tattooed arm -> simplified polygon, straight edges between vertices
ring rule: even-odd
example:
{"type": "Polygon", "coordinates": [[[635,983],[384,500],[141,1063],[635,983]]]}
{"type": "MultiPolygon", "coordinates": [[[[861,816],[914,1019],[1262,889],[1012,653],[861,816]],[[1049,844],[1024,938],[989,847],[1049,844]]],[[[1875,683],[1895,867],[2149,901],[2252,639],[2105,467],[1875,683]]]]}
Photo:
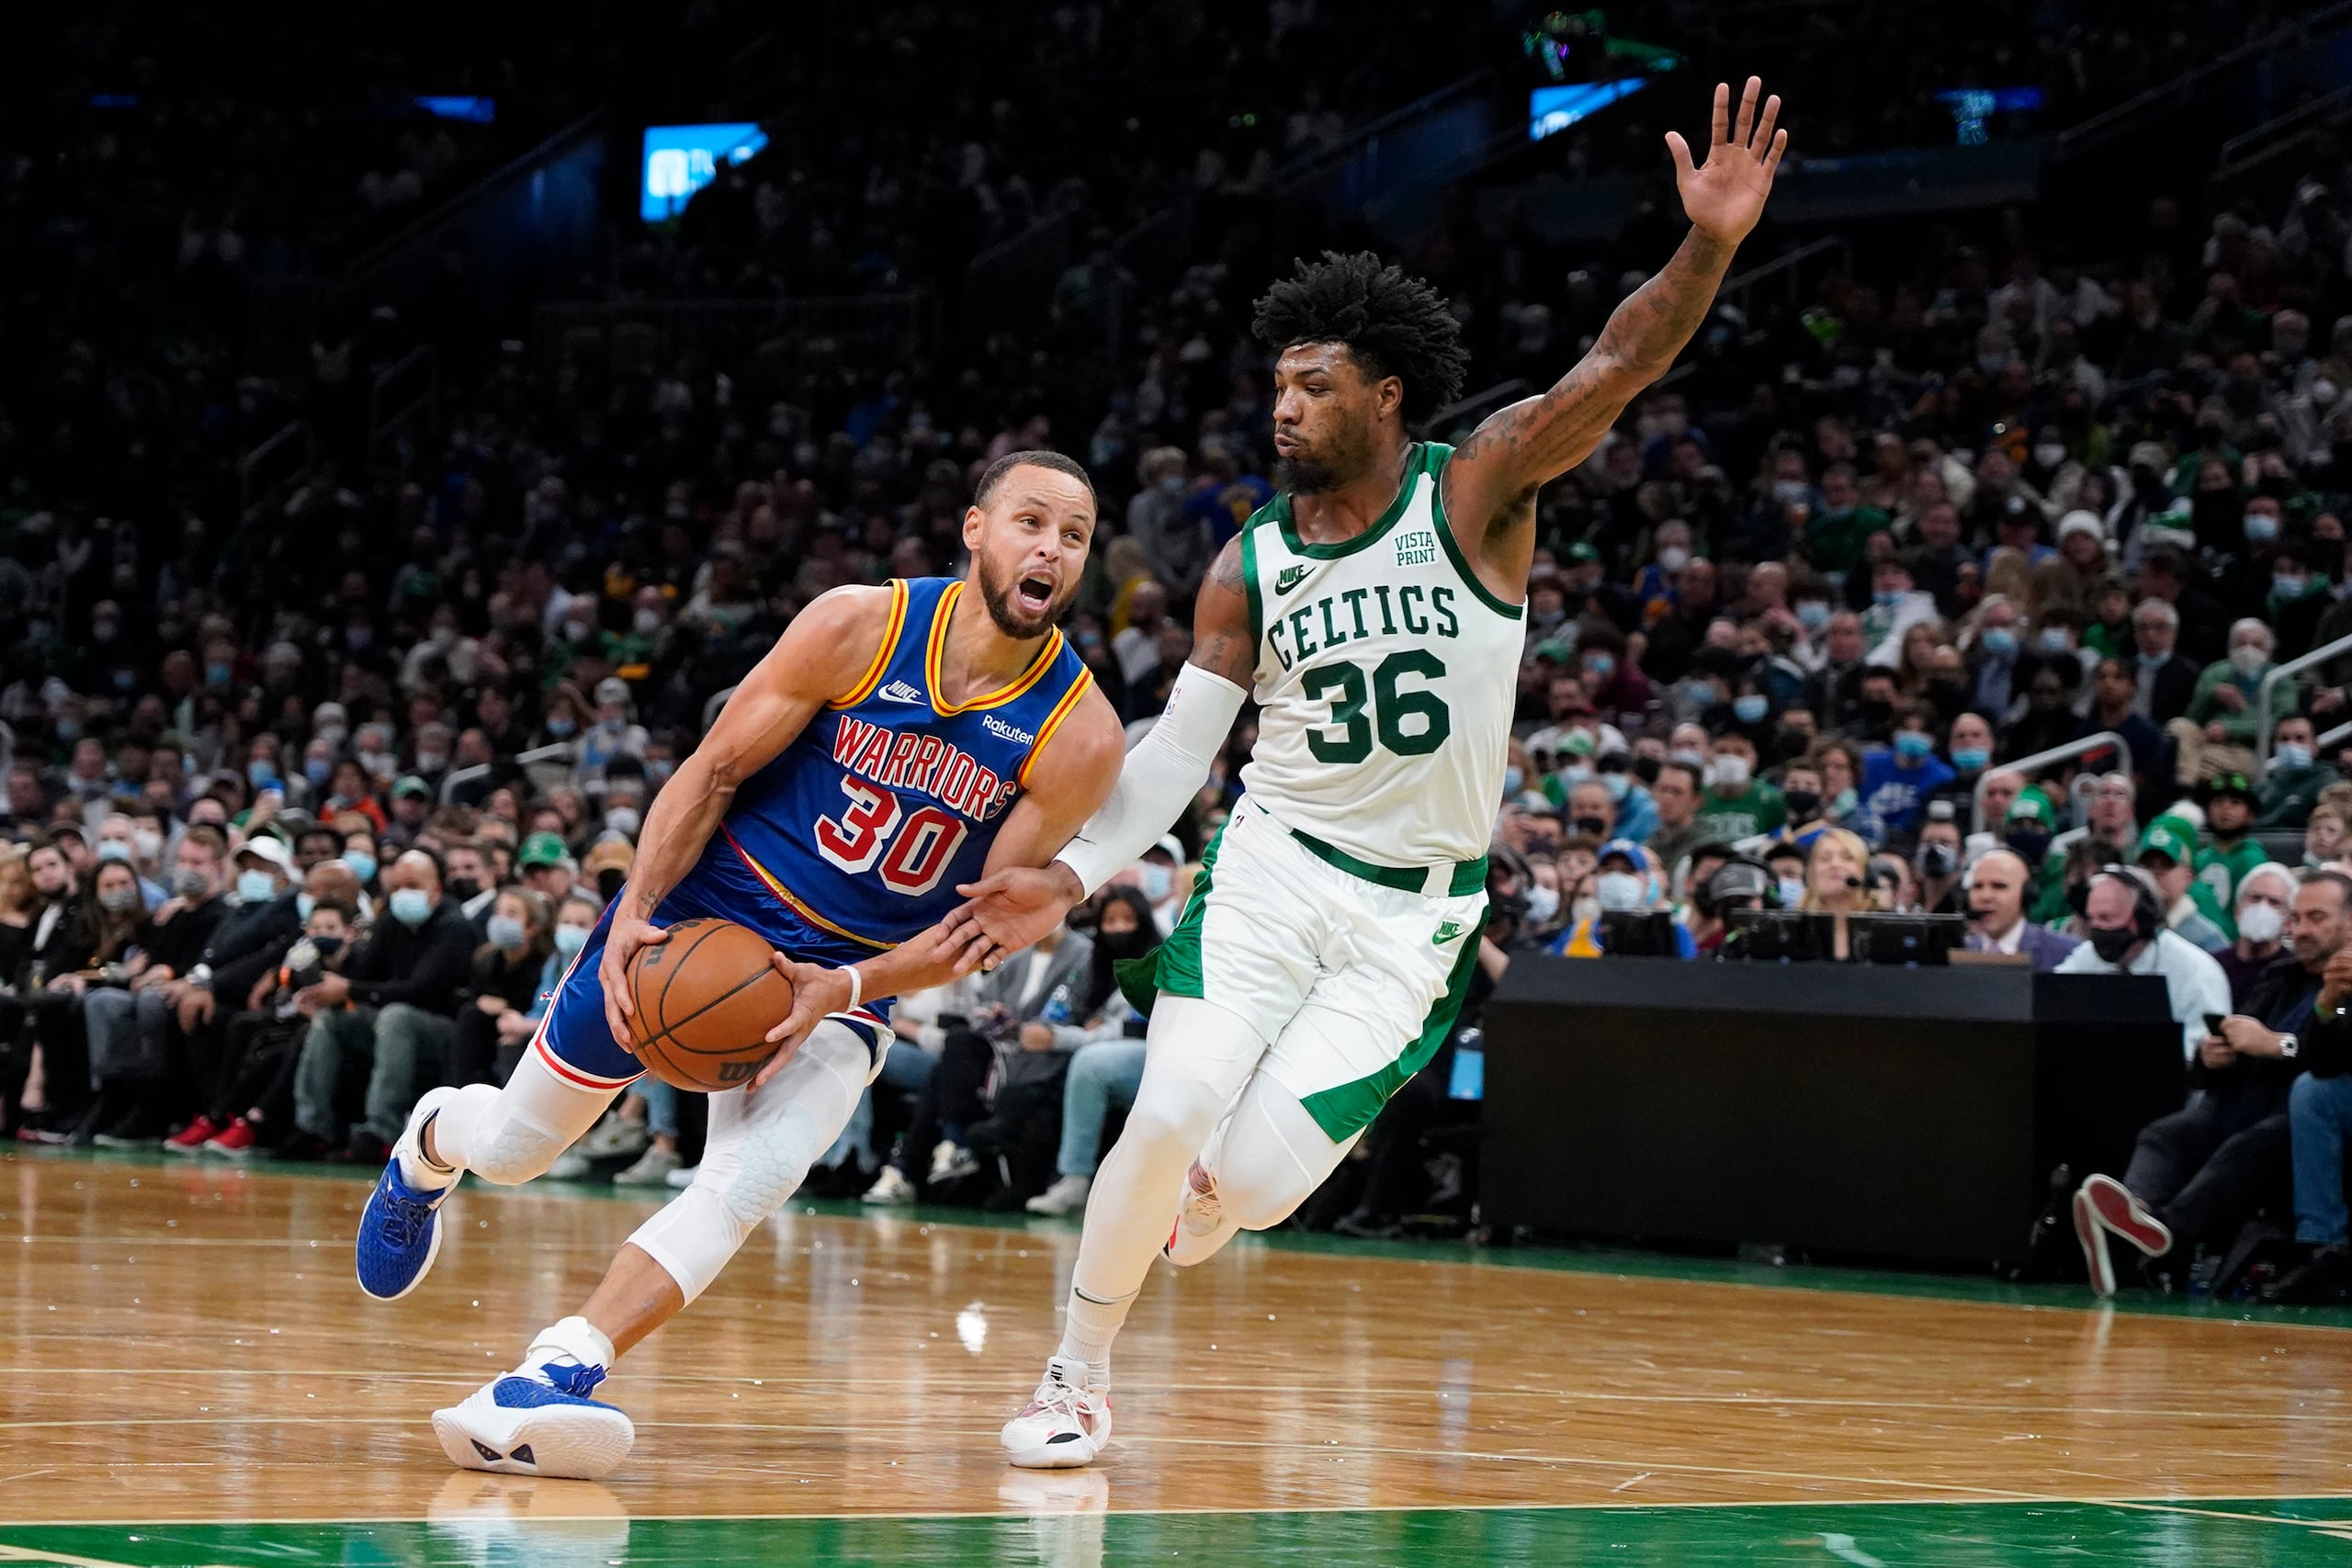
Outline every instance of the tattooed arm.
{"type": "Polygon", "coordinates": [[[1760,83],[1750,77],[1732,127],[1727,85],[1717,86],[1707,162],[1694,165],[1688,145],[1676,131],[1666,135],[1691,231],[1667,266],[1620,305],[1591,350],[1553,389],[1493,413],[1464,443],[1444,472],[1448,523],[1487,585],[1510,599],[1521,593],[1532,552],[1532,499],[1537,487],[1587,459],[1634,396],[1664,374],[1703,321],[1737,245],[1758,222],[1788,138],[1774,130],[1781,100],[1772,96],[1756,112],[1760,83]]]}

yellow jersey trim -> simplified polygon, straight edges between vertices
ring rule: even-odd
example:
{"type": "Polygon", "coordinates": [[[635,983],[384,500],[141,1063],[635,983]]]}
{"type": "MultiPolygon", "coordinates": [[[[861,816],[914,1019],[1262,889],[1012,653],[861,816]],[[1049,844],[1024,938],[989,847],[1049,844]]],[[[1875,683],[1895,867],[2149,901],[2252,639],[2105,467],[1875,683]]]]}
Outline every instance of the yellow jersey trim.
{"type": "Polygon", "coordinates": [[[829,707],[837,710],[852,707],[865,700],[878,684],[895,655],[905,624],[909,600],[909,588],[905,581],[893,579],[886,585],[891,590],[891,601],[883,638],[875,658],[856,685],[845,695],[830,703],[829,707]]]}
{"type": "Polygon", "coordinates": [[[959,581],[949,585],[936,605],[926,649],[924,675],[934,712],[944,717],[998,706],[1018,698],[1035,685],[1051,668],[1063,646],[1063,636],[1057,627],[1051,632],[1035,661],[1019,677],[1006,687],[959,705],[949,705],[941,700],[941,662],[946,630],[965,583],[959,581]]]}

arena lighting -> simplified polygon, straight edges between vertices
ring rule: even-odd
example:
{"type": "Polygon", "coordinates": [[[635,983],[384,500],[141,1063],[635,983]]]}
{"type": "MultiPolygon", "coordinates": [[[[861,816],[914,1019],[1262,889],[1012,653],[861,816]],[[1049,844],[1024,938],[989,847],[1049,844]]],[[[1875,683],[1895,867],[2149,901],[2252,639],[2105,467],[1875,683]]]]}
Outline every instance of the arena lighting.
{"type": "Polygon", "coordinates": [[[486,96],[426,95],[414,97],[413,101],[416,107],[437,118],[481,124],[493,123],[495,117],[494,100],[486,96]]]}
{"type": "Polygon", "coordinates": [[[718,123],[647,127],[641,165],[640,217],[647,222],[662,222],[677,217],[694,193],[714,178],[720,160],[735,164],[752,157],[767,144],[767,138],[755,122],[718,123]]]}
{"type": "Polygon", "coordinates": [[[1530,93],[1529,140],[1540,141],[1583,120],[1608,105],[1637,92],[1647,85],[1647,77],[1633,75],[1608,82],[1534,88],[1530,93]]]}
{"type": "Polygon", "coordinates": [[[1985,122],[1996,112],[2036,111],[2042,106],[2042,91],[2039,86],[2028,85],[2005,88],[1965,87],[1941,91],[1934,96],[1952,112],[1958,142],[1966,145],[1983,144],[1989,139],[1985,122]]]}

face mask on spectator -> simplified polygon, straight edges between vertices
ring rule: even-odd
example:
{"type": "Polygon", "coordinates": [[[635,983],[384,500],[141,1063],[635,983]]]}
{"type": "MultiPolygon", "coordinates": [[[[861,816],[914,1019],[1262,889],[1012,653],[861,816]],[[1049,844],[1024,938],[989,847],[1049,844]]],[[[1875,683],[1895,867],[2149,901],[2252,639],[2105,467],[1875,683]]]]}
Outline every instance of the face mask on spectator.
{"type": "Polygon", "coordinates": [[[1760,722],[1769,712],[1769,700],[1759,694],[1744,694],[1734,700],[1733,706],[1735,715],[1742,723],[1754,724],[1760,722]]]}
{"type": "Polygon", "coordinates": [[[1939,842],[1930,842],[1922,846],[1919,855],[1919,869],[1922,874],[1930,877],[1949,877],[1958,871],[1958,857],[1951,846],[1939,842]]]}
{"type": "Polygon", "coordinates": [[[209,895],[212,889],[211,878],[205,873],[191,867],[182,867],[175,870],[171,884],[173,893],[183,899],[198,899],[209,895]]]}
{"type": "Polygon", "coordinates": [[[374,856],[364,852],[348,851],[340,858],[363,886],[373,880],[379,868],[377,861],[374,856]]]}
{"type": "Polygon", "coordinates": [[[1536,884],[1528,888],[1525,896],[1528,907],[1528,919],[1532,924],[1541,925],[1549,921],[1556,915],[1559,906],[1559,897],[1557,889],[1536,884]]]}
{"type": "Polygon", "coordinates": [[[1585,660],[1586,669],[1597,681],[1608,682],[1613,675],[1615,667],[1613,656],[1606,654],[1593,654],[1585,660]]]}
{"type": "Polygon", "coordinates": [[[136,886],[123,887],[118,886],[102,890],[98,895],[98,902],[106,911],[118,914],[128,911],[140,902],[141,895],[136,886]]]}
{"type": "Polygon", "coordinates": [[[2088,939],[2096,953],[2103,962],[2119,964],[2136,939],[2133,927],[2092,928],[2088,939]]]}
{"type": "Polygon", "coordinates": [[[2042,443],[2036,446],[2033,450],[2033,457],[2037,464],[2046,469],[2054,468],[2063,464],[2066,457],[2066,447],[2061,443],[2042,443]]]}
{"type": "Polygon", "coordinates": [[[151,829],[134,829],[131,841],[137,856],[151,863],[160,854],[163,848],[163,835],[157,830],[151,829]]]}
{"type": "Polygon", "coordinates": [[[662,617],[660,612],[650,608],[637,610],[632,618],[632,624],[636,632],[641,636],[651,636],[659,631],[662,624],[662,617]]]}
{"type": "Polygon", "coordinates": [[[413,928],[421,926],[431,915],[434,902],[428,894],[419,888],[399,888],[392,891],[388,901],[389,909],[393,918],[404,925],[413,928]]]}
{"type": "Polygon", "coordinates": [[[1811,819],[1817,812],[1821,803],[1821,797],[1817,791],[1801,789],[1784,791],[1783,797],[1784,805],[1792,820],[1801,822],[1811,819]]]}
{"type": "Polygon", "coordinates": [[[446,767],[448,761],[447,754],[439,752],[419,752],[416,759],[418,768],[422,773],[431,773],[439,772],[446,767]]]}
{"type": "Polygon", "coordinates": [[[2027,860],[2030,864],[2038,865],[2048,850],[2052,838],[2051,832],[2039,826],[2022,824],[2009,828],[2005,839],[2007,845],[2027,860]]]}
{"type": "Polygon", "coordinates": [[[273,785],[277,778],[275,765],[266,761],[256,760],[249,762],[246,772],[249,782],[256,790],[273,785]]]}
{"type": "Polygon", "coordinates": [[[2237,919],[2240,934],[2248,941],[2258,945],[2274,942],[2284,930],[2284,914],[2275,906],[2260,902],[2249,902],[2239,910],[2237,919]]]}
{"type": "Polygon", "coordinates": [[[2297,771],[2310,767],[2313,760],[2313,749],[2298,743],[2282,743],[2277,747],[2272,761],[2273,769],[2278,771],[2297,771]]]}
{"type": "Polygon", "coordinates": [[[1633,772],[1646,784],[1655,784],[1661,771],[1663,760],[1654,755],[1645,754],[1636,757],[1633,763],[1633,772]]]}
{"type": "Polygon", "coordinates": [[[1777,879],[1778,889],[1781,907],[1785,908],[1796,908],[1804,898],[1805,891],[1804,883],[1801,877],[1785,876],[1777,879]]]}
{"type": "Polygon", "coordinates": [[[1572,819],[1571,827],[1574,831],[1596,838],[1604,837],[1609,825],[1605,818],[1595,816],[1579,816],[1572,819]]]}
{"type": "Polygon", "coordinates": [[[568,717],[553,717],[547,720],[546,727],[549,734],[560,739],[569,738],[576,728],[576,721],[568,717]]]}
{"type": "Polygon", "coordinates": [[[1849,786],[1842,789],[1830,801],[1826,816],[1842,819],[1855,809],[1858,803],[1858,795],[1855,788],[1849,786]]]}
{"type": "Polygon", "coordinates": [[[1708,766],[1709,782],[1724,793],[1736,794],[1745,790],[1750,781],[1751,766],[1746,758],[1736,754],[1725,754],[1715,758],[1708,766]]]}
{"type": "Polygon", "coordinates": [[[1600,778],[1614,801],[1621,803],[1626,799],[1631,791],[1630,780],[1624,773],[1611,772],[1599,774],[1600,778]]]}
{"type": "Polygon", "coordinates": [[[640,814],[633,807],[622,807],[614,808],[605,813],[604,823],[606,828],[634,839],[641,825],[640,814]]]}
{"type": "Polygon", "coordinates": [[[1995,626],[1984,629],[1980,639],[1980,645],[1985,652],[1997,660],[2006,660],[2014,657],[2019,647],[2017,634],[2007,626],[1995,626]]]}
{"type": "Polygon", "coordinates": [[[1824,602],[1808,600],[1799,603],[1795,607],[1796,618],[1807,633],[1817,635],[1825,628],[1830,617],[1830,607],[1824,602]]]}
{"type": "Polygon", "coordinates": [[[345,942],[343,936],[322,935],[305,938],[322,959],[332,959],[342,951],[345,942]]]}
{"type": "Polygon", "coordinates": [[[568,959],[580,952],[584,946],[590,932],[588,928],[572,925],[559,925],[553,932],[555,952],[568,959]]]}
{"type": "Polygon", "coordinates": [[[2228,656],[2231,666],[2241,676],[2251,677],[2260,673],[2269,662],[2267,652],[2258,645],[2244,644],[2232,649],[2228,656]]]}
{"type": "Polygon", "coordinates": [[[241,902],[249,905],[257,905],[268,902],[276,896],[276,881],[269,873],[258,870],[246,870],[239,874],[236,885],[237,895],[241,902]]]}
{"type": "Polygon", "coordinates": [[[216,661],[206,665],[206,678],[209,684],[217,687],[225,687],[231,683],[233,673],[232,666],[229,662],[216,661]]]}
{"type": "Polygon", "coordinates": [[[1639,909],[1645,902],[1646,887],[1645,879],[1624,872],[1611,871],[1600,874],[1596,880],[1596,894],[1602,911],[1623,911],[1639,909]]]}
{"type": "Polygon", "coordinates": [[[460,903],[470,900],[481,891],[479,882],[474,878],[468,876],[452,876],[444,884],[444,890],[447,897],[460,903]]]}
{"type": "Polygon", "coordinates": [[[1907,761],[1917,762],[1928,757],[1933,752],[1933,740],[1926,732],[1917,730],[1900,731],[1893,737],[1893,749],[1898,757],[1907,761]]]}
{"type": "Polygon", "coordinates": [[[2285,573],[2274,573],[2272,595],[2283,602],[2290,603],[2302,597],[2310,582],[2308,578],[2299,575],[2285,573]]]}
{"type": "Polygon", "coordinates": [[[338,724],[330,724],[319,728],[316,733],[316,738],[331,748],[339,748],[347,735],[346,728],[338,724]]]}
{"type": "Polygon", "coordinates": [[[1972,773],[1979,772],[1988,765],[1990,758],[1989,749],[1981,747],[1966,747],[1954,750],[1951,754],[1953,764],[1962,773],[1972,773]]]}
{"type": "Polygon", "coordinates": [[[514,917],[492,915],[486,923],[487,940],[494,946],[510,949],[521,946],[525,941],[526,928],[522,920],[514,917]]]}
{"type": "Polygon", "coordinates": [[[102,840],[96,847],[96,859],[102,863],[112,862],[127,863],[131,860],[131,851],[129,844],[119,840],[102,840]]]}
{"type": "Polygon", "coordinates": [[[1573,921],[1580,923],[1596,919],[1601,908],[1599,898],[1591,896],[1577,897],[1570,906],[1570,917],[1573,921]]]}
{"type": "Polygon", "coordinates": [[[333,773],[332,765],[326,759],[314,759],[307,760],[304,765],[304,777],[313,789],[323,788],[333,773]]]}
{"type": "Polygon", "coordinates": [[[2059,655],[2070,651],[2071,646],[2067,631],[2062,627],[2046,627],[2040,632],[2038,639],[2041,651],[2046,655],[2059,655]]]}
{"type": "Polygon", "coordinates": [[[2277,517],[2263,512],[2247,512],[2244,518],[2244,533],[2249,542],[2259,544],[2276,540],[2279,533],[2279,523],[2277,517]]]}
{"type": "Polygon", "coordinates": [[[674,762],[668,759],[647,759],[643,764],[645,775],[650,784],[659,784],[671,776],[674,769],[674,762]]]}
{"type": "Polygon", "coordinates": [[[1873,606],[1883,608],[1893,608],[1899,601],[1901,596],[1898,592],[1892,590],[1874,591],[1872,597],[1873,606]]]}
{"type": "Polygon", "coordinates": [[[1525,784],[1524,770],[1513,765],[1506,767],[1503,782],[1503,794],[1506,798],[1515,797],[1523,791],[1525,784]]]}
{"type": "Polygon", "coordinates": [[[1155,905],[1163,902],[1170,897],[1173,887],[1173,869],[1159,863],[1147,861],[1141,863],[1139,870],[1141,887],[1147,899],[1155,905]]]}
{"type": "Polygon", "coordinates": [[[1668,546],[1657,552],[1657,563],[1663,571],[1670,575],[1679,573],[1690,559],[1690,551],[1679,546],[1668,546]]]}
{"type": "Polygon", "coordinates": [[[315,908],[315,898],[309,891],[299,891],[296,897],[296,907],[299,917],[306,923],[315,908]]]}

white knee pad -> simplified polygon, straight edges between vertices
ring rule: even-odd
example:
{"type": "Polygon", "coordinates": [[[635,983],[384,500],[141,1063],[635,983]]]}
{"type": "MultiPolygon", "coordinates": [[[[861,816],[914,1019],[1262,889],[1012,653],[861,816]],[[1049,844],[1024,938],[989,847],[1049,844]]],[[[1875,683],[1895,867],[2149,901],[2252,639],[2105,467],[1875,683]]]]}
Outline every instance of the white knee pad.
{"type": "Polygon", "coordinates": [[[712,1097],[710,1132],[695,1184],[641,1225],[630,1240],[671,1274],[689,1303],[706,1290],[758,1224],[778,1210],[797,1188],[812,1163],[831,1146],[853,1114],[873,1061],[868,1044],[846,1025],[822,1023],[782,1072],[753,1097],[738,1089],[712,1097]]]}
{"type": "Polygon", "coordinates": [[[526,1054],[503,1089],[482,1084],[468,1086],[448,1098],[433,1116],[434,1148],[441,1163],[471,1172],[494,1184],[514,1185],[542,1175],[564,1150],[594,1126],[613,1100],[615,1091],[587,1089],[558,1079],[535,1055],[526,1054]]]}

